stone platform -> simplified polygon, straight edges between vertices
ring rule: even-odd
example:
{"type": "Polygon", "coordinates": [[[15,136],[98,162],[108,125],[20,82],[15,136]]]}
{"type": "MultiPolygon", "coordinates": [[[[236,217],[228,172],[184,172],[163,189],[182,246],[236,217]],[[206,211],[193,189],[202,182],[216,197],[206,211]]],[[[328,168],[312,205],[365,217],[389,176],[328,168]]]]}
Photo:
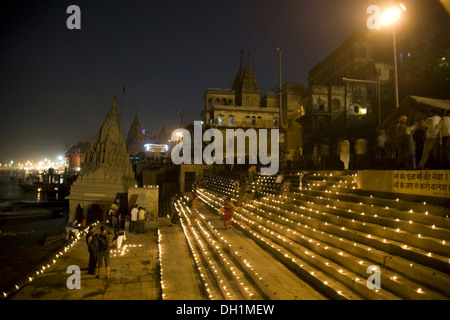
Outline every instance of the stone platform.
{"type": "Polygon", "coordinates": [[[161,300],[163,292],[160,281],[160,260],[158,238],[164,239],[162,255],[165,275],[167,280],[165,284],[165,299],[181,299],[186,300],[202,298],[193,272],[189,270],[192,263],[186,248],[186,241],[179,225],[173,226],[167,218],[159,218],[159,229],[154,228],[140,234],[127,233],[123,246],[126,250],[118,251],[113,250],[111,254],[111,271],[109,279],[97,279],[95,275],[88,275],[87,270],[89,256],[84,235],[63,255],[55,259],[55,263],[49,260],[49,267],[45,266],[45,270],[38,275],[32,276],[32,281],[26,284],[16,292],[11,293],[8,299],[17,300],[161,300]],[[81,270],[81,289],[68,289],[66,282],[73,273],[67,273],[67,268],[72,265],[79,266],[81,270]]]}

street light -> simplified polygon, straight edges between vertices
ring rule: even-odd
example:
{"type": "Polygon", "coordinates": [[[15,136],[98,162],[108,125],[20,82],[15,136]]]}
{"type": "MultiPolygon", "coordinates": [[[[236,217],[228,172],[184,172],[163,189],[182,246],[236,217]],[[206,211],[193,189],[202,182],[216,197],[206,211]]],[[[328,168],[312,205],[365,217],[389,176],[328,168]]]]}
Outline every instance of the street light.
{"type": "Polygon", "coordinates": [[[279,127],[281,133],[283,127],[282,114],[282,93],[283,95],[282,88],[282,48],[277,48],[277,51],[279,51],[279,91],[280,97],[279,102],[280,103],[279,110],[279,127]]]}
{"type": "Polygon", "coordinates": [[[393,39],[394,61],[394,72],[395,90],[396,108],[399,108],[399,104],[398,81],[398,77],[397,54],[396,35],[395,26],[400,19],[402,11],[406,11],[406,7],[402,4],[398,7],[393,7],[386,10],[382,13],[381,18],[381,25],[386,26],[392,25],[393,39]]]}
{"type": "MultiPolygon", "coordinates": [[[[279,118],[278,122],[279,126],[279,149],[281,153],[282,155],[283,153],[283,145],[285,138],[283,130],[283,119],[282,110],[283,100],[282,96],[283,92],[282,87],[282,48],[276,48],[279,53],[279,105],[279,118]]],[[[281,165],[281,160],[280,163],[281,165]]]]}
{"type": "Polygon", "coordinates": [[[186,113],[183,111],[179,111],[180,117],[180,128],[182,128],[183,119],[183,115],[186,113]]]}

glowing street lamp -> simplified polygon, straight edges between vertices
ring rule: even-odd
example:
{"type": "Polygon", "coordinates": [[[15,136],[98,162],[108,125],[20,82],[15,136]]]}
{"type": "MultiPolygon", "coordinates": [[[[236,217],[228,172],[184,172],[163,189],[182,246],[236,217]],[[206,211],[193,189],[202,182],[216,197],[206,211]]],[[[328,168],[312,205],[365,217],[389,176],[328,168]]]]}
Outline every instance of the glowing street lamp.
{"type": "Polygon", "coordinates": [[[399,6],[390,8],[384,11],[381,16],[381,24],[384,26],[392,26],[393,38],[394,60],[395,93],[396,103],[396,108],[400,107],[399,106],[398,82],[398,74],[397,57],[396,38],[395,25],[399,22],[401,15],[402,11],[406,11],[406,7],[402,4],[399,6]]]}

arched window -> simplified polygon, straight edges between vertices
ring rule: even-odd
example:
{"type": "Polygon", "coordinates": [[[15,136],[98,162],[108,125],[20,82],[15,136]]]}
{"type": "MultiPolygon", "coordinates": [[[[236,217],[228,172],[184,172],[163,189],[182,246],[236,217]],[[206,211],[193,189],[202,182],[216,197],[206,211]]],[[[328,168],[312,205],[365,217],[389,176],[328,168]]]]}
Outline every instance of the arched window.
{"type": "Polygon", "coordinates": [[[221,114],[220,113],[217,117],[217,124],[219,124],[219,125],[223,124],[223,120],[224,116],[221,114]]]}
{"type": "Polygon", "coordinates": [[[250,116],[246,116],[245,120],[245,124],[246,126],[250,126],[251,120],[250,116]]]}
{"type": "Polygon", "coordinates": [[[233,105],[233,100],[231,99],[228,100],[228,105],[231,106],[233,105]]]}
{"type": "Polygon", "coordinates": [[[217,97],[214,103],[216,105],[220,105],[220,101],[217,97]]]}
{"type": "Polygon", "coordinates": [[[233,125],[234,123],[234,115],[229,115],[229,119],[228,123],[229,125],[233,125]]]}
{"type": "Polygon", "coordinates": [[[208,101],[208,106],[212,106],[213,102],[212,98],[209,98],[208,101]]]}
{"type": "Polygon", "coordinates": [[[224,97],[221,101],[221,105],[225,105],[226,107],[227,103],[227,102],[225,98],[224,97]]]}

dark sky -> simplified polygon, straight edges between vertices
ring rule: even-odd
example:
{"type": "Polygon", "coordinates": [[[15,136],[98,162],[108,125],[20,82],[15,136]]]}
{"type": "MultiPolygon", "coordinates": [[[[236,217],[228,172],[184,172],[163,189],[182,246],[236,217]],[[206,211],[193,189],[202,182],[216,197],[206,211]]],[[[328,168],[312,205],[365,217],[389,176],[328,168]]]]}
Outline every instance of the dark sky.
{"type": "Polygon", "coordinates": [[[238,69],[240,49],[251,52],[253,68],[263,95],[278,84],[278,47],[283,47],[283,82],[300,82],[308,86],[307,79],[308,71],[332,52],[354,31],[366,30],[366,10],[371,1],[361,0],[207,0],[180,0],[159,1],[147,0],[115,1],[111,0],[31,1],[2,1],[0,21],[0,91],[1,95],[0,162],[13,160],[17,162],[32,159],[53,158],[64,153],[66,147],[84,141],[92,143],[103,122],[115,94],[124,115],[120,123],[125,139],[136,111],[142,127],[156,135],[164,125],[169,133],[180,125],[179,110],[185,111],[184,124],[201,119],[202,98],[207,88],[230,88],[238,69]],[[77,4],[81,10],[81,30],[69,30],[66,26],[67,6],[77,4]],[[121,107],[123,83],[128,88],[121,107]]]}

